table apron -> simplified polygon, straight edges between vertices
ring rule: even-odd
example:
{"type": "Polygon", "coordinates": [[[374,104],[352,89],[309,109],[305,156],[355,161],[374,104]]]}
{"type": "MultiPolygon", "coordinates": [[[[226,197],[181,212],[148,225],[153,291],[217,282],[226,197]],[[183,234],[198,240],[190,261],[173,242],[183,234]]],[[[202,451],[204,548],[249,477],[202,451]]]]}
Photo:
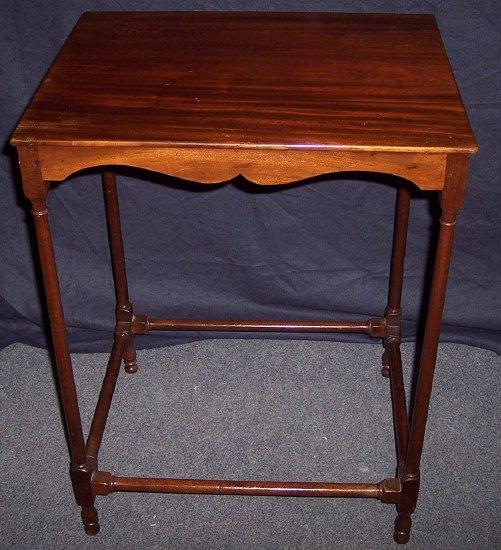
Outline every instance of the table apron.
{"type": "Polygon", "coordinates": [[[227,148],[215,147],[82,146],[38,145],[38,153],[42,177],[46,181],[61,181],[79,170],[101,166],[125,166],[143,169],[205,184],[227,181],[239,175],[256,184],[267,185],[285,184],[329,173],[344,172],[370,172],[390,174],[409,180],[422,190],[443,190],[447,154],[420,152],[391,152],[318,149],[298,149],[235,147],[227,148]]]}

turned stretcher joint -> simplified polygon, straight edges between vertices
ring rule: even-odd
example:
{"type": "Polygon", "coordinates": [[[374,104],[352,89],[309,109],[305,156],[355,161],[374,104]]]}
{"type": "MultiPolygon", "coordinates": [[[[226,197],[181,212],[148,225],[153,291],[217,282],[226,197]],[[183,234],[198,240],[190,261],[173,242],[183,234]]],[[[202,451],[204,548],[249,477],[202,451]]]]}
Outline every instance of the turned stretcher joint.
{"type": "Polygon", "coordinates": [[[124,305],[117,306],[116,311],[116,319],[117,323],[131,323],[133,316],[133,310],[132,305],[130,302],[124,305]]]}
{"type": "Polygon", "coordinates": [[[92,476],[93,472],[97,470],[97,463],[94,457],[90,456],[87,456],[86,463],[79,465],[72,465],[70,469],[70,475],[77,503],[80,507],[86,505],[94,500],[94,495],[89,482],[92,476]]]}
{"type": "Polygon", "coordinates": [[[401,308],[386,308],[385,312],[386,332],[384,336],[386,342],[392,341],[400,344],[401,338],[401,308]]]}
{"type": "Polygon", "coordinates": [[[379,338],[385,337],[387,329],[386,326],[386,320],[383,318],[369,318],[369,328],[368,332],[369,336],[379,338]]]}
{"type": "Polygon", "coordinates": [[[401,484],[401,495],[397,502],[398,506],[402,508],[409,508],[412,513],[414,511],[415,505],[419,491],[420,481],[420,476],[419,472],[411,474],[400,470],[398,473],[398,477],[401,484]]]}
{"type": "Polygon", "coordinates": [[[100,471],[93,471],[91,480],[94,493],[97,495],[105,496],[113,492],[113,477],[110,472],[100,471]]]}
{"type": "Polygon", "coordinates": [[[146,315],[133,315],[132,317],[130,329],[131,334],[145,334],[149,332],[150,328],[149,317],[146,315]]]}
{"type": "Polygon", "coordinates": [[[117,306],[116,311],[116,326],[115,330],[116,334],[129,337],[136,333],[134,328],[134,324],[140,319],[148,319],[144,316],[140,315],[138,316],[134,315],[133,310],[132,304],[130,302],[124,305],[117,306]]]}
{"type": "Polygon", "coordinates": [[[386,478],[378,484],[380,492],[379,495],[379,500],[384,503],[391,503],[395,504],[399,501],[402,490],[401,481],[397,478],[386,478]]]}

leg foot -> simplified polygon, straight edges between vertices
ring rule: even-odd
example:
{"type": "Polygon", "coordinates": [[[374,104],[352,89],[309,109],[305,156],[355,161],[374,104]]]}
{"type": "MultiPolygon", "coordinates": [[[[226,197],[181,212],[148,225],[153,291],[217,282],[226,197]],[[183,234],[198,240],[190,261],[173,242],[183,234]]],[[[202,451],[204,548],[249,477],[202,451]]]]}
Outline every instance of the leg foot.
{"type": "Polygon", "coordinates": [[[387,351],[385,350],[382,357],[382,362],[381,375],[386,378],[389,378],[390,376],[389,363],[387,351]]]}
{"type": "Polygon", "coordinates": [[[89,506],[82,506],[81,513],[82,520],[85,532],[88,535],[97,535],[100,530],[97,511],[93,505],[89,506]]]}
{"type": "Polygon", "coordinates": [[[133,338],[126,343],[124,350],[124,368],[126,373],[132,374],[137,372],[138,369],[136,353],[133,338]]]}
{"type": "Polygon", "coordinates": [[[395,522],[394,533],[394,541],[400,544],[404,544],[408,542],[410,538],[410,533],[412,522],[410,513],[399,513],[396,518],[395,522]]]}

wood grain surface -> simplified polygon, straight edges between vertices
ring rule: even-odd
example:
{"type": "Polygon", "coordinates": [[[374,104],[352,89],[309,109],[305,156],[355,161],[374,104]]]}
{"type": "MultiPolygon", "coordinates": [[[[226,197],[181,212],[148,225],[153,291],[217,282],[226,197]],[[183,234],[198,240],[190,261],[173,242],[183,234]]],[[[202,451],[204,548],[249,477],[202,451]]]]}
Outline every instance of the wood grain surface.
{"type": "Polygon", "coordinates": [[[439,153],[475,152],[476,145],[433,15],[233,12],[91,12],[84,13],[46,76],[13,134],[11,143],[66,145],[228,147],[286,148],[439,153]]]}
{"type": "Polygon", "coordinates": [[[352,151],[342,150],[231,148],[198,147],[84,146],[39,145],[38,150],[38,162],[44,181],[61,181],[82,169],[103,166],[126,166],[140,168],[201,183],[220,183],[241,175],[251,182],[263,185],[287,184],[322,174],[353,171],[378,172],[406,178],[422,190],[439,190],[443,189],[447,155],[439,154],[352,151]]]}

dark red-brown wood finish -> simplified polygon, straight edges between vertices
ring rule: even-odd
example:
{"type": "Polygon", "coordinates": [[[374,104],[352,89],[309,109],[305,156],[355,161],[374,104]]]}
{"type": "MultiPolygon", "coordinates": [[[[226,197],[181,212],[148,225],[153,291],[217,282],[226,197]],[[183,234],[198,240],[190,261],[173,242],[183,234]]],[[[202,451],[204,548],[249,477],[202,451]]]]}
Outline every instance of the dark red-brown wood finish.
{"type": "Polygon", "coordinates": [[[423,15],[374,15],[318,13],[134,13],[85,13],[38,91],[13,137],[17,141],[31,140],[46,144],[100,144],[145,145],[256,145],[300,147],[312,146],[375,151],[404,150],[447,152],[473,152],[475,145],[433,16],[423,15]]]}
{"type": "Polygon", "coordinates": [[[375,498],[397,506],[394,540],[407,543],[419,488],[419,467],[434,373],[456,215],[462,205],[469,154],[477,149],[434,18],[428,15],[301,13],[175,12],[153,13],[94,12],[83,15],[48,72],[14,132],[11,143],[17,147],[24,192],[32,206],[71,460],[71,480],[87,534],[100,531],[94,497],[118,491],[375,498]],[[412,415],[407,412],[400,352],[401,301],[410,194],[407,183],[398,188],[388,300],[384,315],[364,321],[276,321],[272,320],[156,319],[134,313],[128,292],[114,165],[134,166],[205,183],[225,181],[239,174],[258,184],[282,184],[330,172],[353,170],[388,173],[405,178],[422,190],[440,192],[442,216],[412,415]],[[383,375],[389,376],[397,455],[396,474],[374,484],[347,483],[204,480],[122,477],[98,469],[97,459],[122,359],[129,374],[137,371],[134,337],[154,330],[282,331],[287,332],[360,332],[383,340],[383,375]],[[79,169],[104,166],[103,184],[117,306],[115,339],[88,437],[84,442],[45,200],[52,180],[63,180],[79,169]]]}

